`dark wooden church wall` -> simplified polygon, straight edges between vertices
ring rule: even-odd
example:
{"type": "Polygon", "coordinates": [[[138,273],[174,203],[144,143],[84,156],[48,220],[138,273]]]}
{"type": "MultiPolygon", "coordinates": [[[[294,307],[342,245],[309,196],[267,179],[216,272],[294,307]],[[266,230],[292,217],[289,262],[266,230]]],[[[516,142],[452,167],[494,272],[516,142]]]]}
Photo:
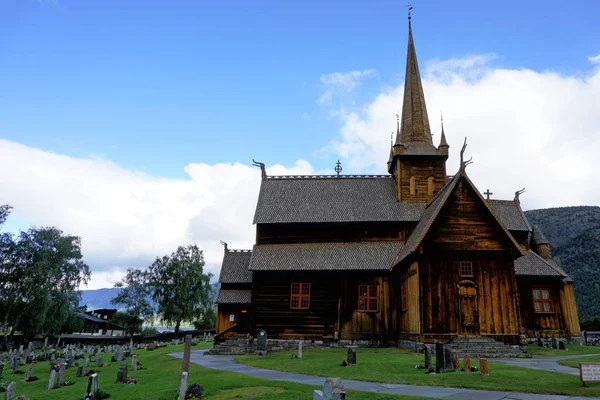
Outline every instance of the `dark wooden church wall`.
{"type": "Polygon", "coordinates": [[[426,201],[431,200],[432,196],[428,194],[428,177],[435,177],[434,186],[434,195],[442,189],[446,182],[446,175],[445,160],[439,157],[435,158],[419,157],[419,159],[413,158],[410,161],[404,160],[399,163],[400,179],[396,183],[400,185],[399,190],[402,201],[426,201]],[[410,178],[415,176],[416,184],[416,194],[410,194],[410,178]]]}
{"type": "Polygon", "coordinates": [[[292,272],[260,272],[254,271],[254,290],[253,294],[254,304],[253,316],[256,330],[266,330],[270,338],[289,338],[322,339],[325,335],[333,338],[338,312],[339,284],[340,280],[333,275],[326,272],[314,273],[296,271],[292,272]],[[311,283],[310,308],[306,310],[290,309],[290,291],[292,282],[311,283]]]}
{"type": "Polygon", "coordinates": [[[420,322],[421,312],[421,305],[419,275],[418,261],[414,261],[413,263],[400,270],[398,276],[392,281],[390,281],[391,305],[390,315],[391,323],[394,328],[394,332],[400,336],[406,338],[416,339],[421,332],[421,326],[420,322]],[[402,297],[401,286],[403,282],[406,282],[406,309],[402,310],[402,297]]]}
{"type": "Polygon", "coordinates": [[[560,299],[566,329],[569,336],[578,336],[581,332],[575,299],[573,286],[573,282],[561,282],[560,299]]]}
{"type": "Polygon", "coordinates": [[[257,227],[257,244],[302,243],[327,242],[350,242],[374,240],[404,240],[414,227],[415,223],[391,222],[363,223],[316,223],[308,224],[304,223],[290,224],[259,224],[257,227]]]}
{"type": "Polygon", "coordinates": [[[562,307],[560,302],[562,281],[560,279],[523,277],[518,277],[517,280],[520,294],[521,304],[521,313],[523,320],[523,324],[527,331],[528,337],[556,337],[565,336],[567,332],[562,307]],[[548,288],[550,291],[550,296],[552,303],[552,313],[536,313],[534,308],[532,291],[534,287],[537,288],[548,288]]]}

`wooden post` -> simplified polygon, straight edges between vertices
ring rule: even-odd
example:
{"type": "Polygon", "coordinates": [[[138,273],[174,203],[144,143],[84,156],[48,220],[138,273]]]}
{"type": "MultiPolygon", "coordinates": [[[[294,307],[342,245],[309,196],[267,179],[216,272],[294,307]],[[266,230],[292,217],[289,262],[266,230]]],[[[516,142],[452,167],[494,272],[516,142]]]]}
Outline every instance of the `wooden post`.
{"type": "Polygon", "coordinates": [[[471,365],[470,362],[470,356],[466,355],[464,357],[464,366],[465,372],[470,372],[471,365]]]}
{"type": "Polygon", "coordinates": [[[185,372],[187,378],[187,373],[189,372],[190,358],[191,344],[192,336],[188,334],[185,338],[185,342],[183,360],[182,372],[185,372]]]}
{"type": "Polygon", "coordinates": [[[488,363],[487,359],[480,359],[480,370],[483,375],[488,376],[489,374],[488,363]]]}

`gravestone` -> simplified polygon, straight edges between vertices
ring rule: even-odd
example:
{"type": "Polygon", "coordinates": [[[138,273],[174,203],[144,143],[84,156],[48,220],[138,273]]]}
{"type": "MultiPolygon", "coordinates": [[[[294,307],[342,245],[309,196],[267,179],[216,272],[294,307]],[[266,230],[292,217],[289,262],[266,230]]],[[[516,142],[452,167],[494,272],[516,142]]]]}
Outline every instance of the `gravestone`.
{"type": "Polygon", "coordinates": [[[96,356],[95,364],[98,369],[104,365],[103,357],[104,356],[100,354],[96,356]]]}
{"type": "Polygon", "coordinates": [[[553,349],[558,349],[558,342],[557,338],[552,338],[551,341],[551,345],[553,349]]]}
{"type": "Polygon", "coordinates": [[[55,387],[56,377],[56,370],[53,368],[51,368],[48,380],[47,389],[49,390],[54,388],[55,387]]]}
{"type": "Polygon", "coordinates": [[[432,367],[432,358],[431,349],[427,346],[425,346],[424,349],[424,365],[427,370],[431,369],[432,367]]]}
{"type": "Polygon", "coordinates": [[[464,362],[464,368],[466,372],[470,372],[471,365],[470,362],[470,356],[466,355],[465,354],[463,364],[464,362]]]}
{"type": "Polygon", "coordinates": [[[444,362],[445,358],[444,353],[444,345],[441,343],[436,343],[436,365],[435,372],[438,373],[443,373],[444,369],[444,362]]]}
{"type": "Polygon", "coordinates": [[[542,339],[543,338],[539,338],[538,337],[537,342],[538,347],[544,347],[544,343],[542,339]]]}
{"type": "Polygon", "coordinates": [[[11,382],[7,387],[6,389],[5,396],[5,400],[16,400],[15,392],[16,390],[16,384],[15,382],[11,382]]]}
{"type": "Polygon", "coordinates": [[[20,354],[18,355],[23,355],[24,347],[22,344],[19,347],[18,353],[20,354]]]}
{"type": "Polygon", "coordinates": [[[85,375],[87,374],[89,370],[90,360],[91,359],[87,358],[86,359],[84,363],[82,374],[85,375]]]}
{"type": "Polygon", "coordinates": [[[66,373],[67,365],[68,364],[64,363],[60,365],[60,368],[58,374],[58,386],[64,386],[65,382],[66,373]]]}
{"type": "Polygon", "coordinates": [[[339,378],[330,378],[332,377],[326,379],[323,388],[323,400],[342,400],[346,398],[346,394],[344,388],[342,380],[339,378]]]}
{"type": "Polygon", "coordinates": [[[24,377],[24,381],[28,381],[33,375],[34,362],[31,362],[28,367],[24,377]]]}
{"type": "Polygon", "coordinates": [[[188,373],[189,372],[183,371],[181,375],[181,377],[179,389],[178,400],[184,400],[186,395],[188,378],[188,373]]]}
{"type": "Polygon", "coordinates": [[[76,375],[77,378],[82,377],[83,373],[83,367],[81,366],[77,366],[76,375]]]}
{"type": "Polygon", "coordinates": [[[13,374],[14,374],[18,373],[19,367],[20,361],[19,363],[19,358],[15,355],[13,359],[13,374]]]}
{"type": "Polygon", "coordinates": [[[127,377],[128,372],[126,362],[122,361],[119,368],[117,376],[117,380],[116,383],[126,383],[127,377]]]}
{"type": "Polygon", "coordinates": [[[301,340],[298,344],[298,348],[297,357],[298,359],[302,359],[303,355],[303,343],[301,340]]]}
{"type": "Polygon", "coordinates": [[[356,354],[356,350],[351,348],[349,348],[347,352],[347,363],[351,365],[355,365],[357,362],[356,354]]]}
{"type": "Polygon", "coordinates": [[[267,333],[263,330],[261,330],[258,334],[256,339],[257,343],[256,348],[256,355],[266,355],[267,353],[267,333]]]}
{"type": "Polygon", "coordinates": [[[452,349],[446,346],[444,346],[444,370],[453,370],[454,368],[454,358],[452,349]]]}
{"type": "Polygon", "coordinates": [[[94,396],[94,394],[98,389],[98,376],[96,372],[88,377],[88,381],[87,381],[84,400],[92,400],[94,396]]]}
{"type": "Polygon", "coordinates": [[[131,362],[132,370],[136,371],[137,369],[137,362],[136,355],[133,355],[132,358],[131,362]]]}
{"type": "Polygon", "coordinates": [[[454,351],[453,354],[453,367],[455,371],[459,371],[460,369],[460,363],[458,353],[454,351]]]}
{"type": "Polygon", "coordinates": [[[0,377],[1,379],[3,375],[4,365],[1,361],[0,363],[0,377]]]}
{"type": "Polygon", "coordinates": [[[559,347],[559,350],[566,350],[566,341],[562,340],[561,339],[558,343],[559,347]]]}
{"type": "Polygon", "coordinates": [[[487,359],[480,359],[480,370],[483,375],[488,376],[489,374],[488,364],[487,359]]]}

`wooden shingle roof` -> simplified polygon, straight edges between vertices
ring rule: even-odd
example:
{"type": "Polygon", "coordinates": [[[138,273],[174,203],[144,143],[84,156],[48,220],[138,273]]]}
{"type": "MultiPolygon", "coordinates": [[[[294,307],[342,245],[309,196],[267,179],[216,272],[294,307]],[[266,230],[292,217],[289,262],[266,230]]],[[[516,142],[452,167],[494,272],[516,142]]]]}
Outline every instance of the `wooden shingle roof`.
{"type": "Polygon", "coordinates": [[[252,272],[248,270],[248,268],[252,254],[251,250],[226,250],[224,256],[218,283],[252,283],[252,272]]]}
{"type": "Polygon", "coordinates": [[[516,259],[514,263],[515,271],[518,276],[538,276],[562,278],[569,280],[571,280],[567,273],[557,264],[552,260],[545,260],[533,251],[529,250],[523,256],[516,259]]]}
{"type": "Polygon", "coordinates": [[[251,304],[251,290],[225,290],[221,289],[217,297],[216,302],[218,304],[251,304]]]}
{"type": "Polygon", "coordinates": [[[382,241],[378,242],[347,242],[325,243],[254,245],[252,260],[249,268],[253,271],[312,271],[389,270],[395,257],[404,242],[396,241],[382,241]]]}
{"type": "Polygon", "coordinates": [[[533,227],[532,242],[537,245],[544,244],[549,244],[549,242],[541,230],[537,225],[534,225],[533,227]]]}
{"type": "Polygon", "coordinates": [[[486,201],[508,230],[513,231],[531,231],[531,228],[518,202],[511,200],[499,200],[491,199],[486,201]]]}
{"type": "Polygon", "coordinates": [[[425,203],[397,202],[393,179],[390,175],[352,176],[335,176],[321,175],[319,176],[272,176],[262,180],[254,221],[255,224],[281,223],[357,222],[372,222],[399,221],[418,222],[425,208],[425,203]]]}

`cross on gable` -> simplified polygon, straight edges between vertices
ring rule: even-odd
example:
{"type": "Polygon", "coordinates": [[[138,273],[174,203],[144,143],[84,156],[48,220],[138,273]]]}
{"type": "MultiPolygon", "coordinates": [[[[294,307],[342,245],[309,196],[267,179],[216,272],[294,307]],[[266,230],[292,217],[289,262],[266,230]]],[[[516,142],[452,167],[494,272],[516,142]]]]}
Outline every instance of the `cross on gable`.
{"type": "Polygon", "coordinates": [[[483,193],[487,196],[487,200],[490,200],[490,195],[494,195],[492,194],[494,193],[489,191],[491,190],[487,189],[486,192],[483,193]]]}

